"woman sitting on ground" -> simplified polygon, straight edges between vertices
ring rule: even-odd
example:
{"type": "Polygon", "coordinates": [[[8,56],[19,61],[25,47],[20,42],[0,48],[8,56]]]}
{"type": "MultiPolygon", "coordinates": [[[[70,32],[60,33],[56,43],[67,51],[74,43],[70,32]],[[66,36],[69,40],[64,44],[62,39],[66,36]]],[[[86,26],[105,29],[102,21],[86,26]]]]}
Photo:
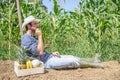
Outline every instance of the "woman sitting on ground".
{"type": "Polygon", "coordinates": [[[59,69],[64,68],[72,68],[87,67],[102,67],[100,62],[98,58],[92,59],[91,60],[75,57],[77,56],[67,55],[60,55],[60,53],[58,52],[49,53],[44,51],[43,43],[42,38],[42,33],[38,28],[38,20],[33,17],[34,16],[30,16],[26,18],[25,18],[24,22],[22,26],[23,29],[26,28],[26,35],[25,33],[22,37],[21,46],[26,48],[26,49],[31,51],[33,53],[27,53],[27,57],[30,57],[35,58],[43,62],[44,62],[45,66],[45,68],[59,69]],[[38,40],[32,36],[35,34],[36,34],[38,38],[38,40]],[[36,54],[33,54],[34,53],[36,54]]]}

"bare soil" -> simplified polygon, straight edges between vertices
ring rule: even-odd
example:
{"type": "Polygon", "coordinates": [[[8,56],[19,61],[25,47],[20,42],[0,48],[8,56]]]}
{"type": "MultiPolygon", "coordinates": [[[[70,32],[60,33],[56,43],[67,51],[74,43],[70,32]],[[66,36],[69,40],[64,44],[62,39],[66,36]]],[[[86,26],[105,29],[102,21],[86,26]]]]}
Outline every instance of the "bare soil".
{"type": "Polygon", "coordinates": [[[103,62],[101,63],[105,66],[104,67],[103,69],[97,68],[89,68],[79,69],[81,68],[77,69],[63,70],[52,70],[54,69],[45,70],[47,71],[43,74],[32,75],[30,76],[20,77],[18,78],[15,73],[14,70],[14,61],[8,60],[4,61],[0,60],[0,80],[120,80],[120,65],[117,61],[113,61],[103,62]]]}

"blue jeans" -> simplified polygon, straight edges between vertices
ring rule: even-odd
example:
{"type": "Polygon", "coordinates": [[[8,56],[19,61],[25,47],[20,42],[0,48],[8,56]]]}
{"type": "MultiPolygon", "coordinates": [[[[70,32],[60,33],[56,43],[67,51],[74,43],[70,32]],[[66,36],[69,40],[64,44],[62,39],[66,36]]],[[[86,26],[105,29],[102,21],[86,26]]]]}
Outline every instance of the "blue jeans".
{"type": "Polygon", "coordinates": [[[53,56],[47,60],[47,62],[45,64],[45,68],[52,69],[50,68],[55,69],[68,68],[79,68],[80,66],[80,58],[70,55],[61,55],[60,57],[54,56],[53,56]]]}

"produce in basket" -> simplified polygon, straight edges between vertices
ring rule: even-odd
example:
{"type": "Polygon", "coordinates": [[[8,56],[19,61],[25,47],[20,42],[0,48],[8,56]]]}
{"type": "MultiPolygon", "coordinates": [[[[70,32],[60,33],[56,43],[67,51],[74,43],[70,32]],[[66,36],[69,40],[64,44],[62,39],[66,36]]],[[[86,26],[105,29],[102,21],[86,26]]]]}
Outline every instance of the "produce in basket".
{"type": "Polygon", "coordinates": [[[27,61],[26,62],[26,68],[29,69],[33,68],[32,65],[31,61],[29,60],[27,61]]]}
{"type": "Polygon", "coordinates": [[[24,48],[18,48],[18,54],[19,62],[20,66],[19,64],[18,69],[29,69],[43,66],[41,61],[40,61],[36,59],[26,58],[26,49],[24,48]]]}
{"type": "Polygon", "coordinates": [[[18,57],[20,66],[19,64],[18,69],[28,69],[32,68],[32,62],[31,64],[32,59],[30,58],[26,58],[26,50],[27,49],[23,48],[18,47],[18,57]]]}
{"type": "Polygon", "coordinates": [[[43,66],[42,65],[41,61],[40,61],[36,59],[34,60],[32,60],[33,69],[34,68],[39,67],[43,66]]]}
{"type": "Polygon", "coordinates": [[[18,69],[26,69],[26,65],[24,64],[20,64],[18,67],[18,69]]]}

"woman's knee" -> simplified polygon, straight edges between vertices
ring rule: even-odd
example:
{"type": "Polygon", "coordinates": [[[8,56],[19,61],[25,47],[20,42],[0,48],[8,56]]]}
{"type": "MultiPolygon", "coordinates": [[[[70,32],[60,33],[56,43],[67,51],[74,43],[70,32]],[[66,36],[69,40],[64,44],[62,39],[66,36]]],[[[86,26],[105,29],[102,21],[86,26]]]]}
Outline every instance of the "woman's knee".
{"type": "Polygon", "coordinates": [[[80,63],[76,61],[73,61],[72,64],[73,68],[77,68],[80,67],[80,63]]]}

